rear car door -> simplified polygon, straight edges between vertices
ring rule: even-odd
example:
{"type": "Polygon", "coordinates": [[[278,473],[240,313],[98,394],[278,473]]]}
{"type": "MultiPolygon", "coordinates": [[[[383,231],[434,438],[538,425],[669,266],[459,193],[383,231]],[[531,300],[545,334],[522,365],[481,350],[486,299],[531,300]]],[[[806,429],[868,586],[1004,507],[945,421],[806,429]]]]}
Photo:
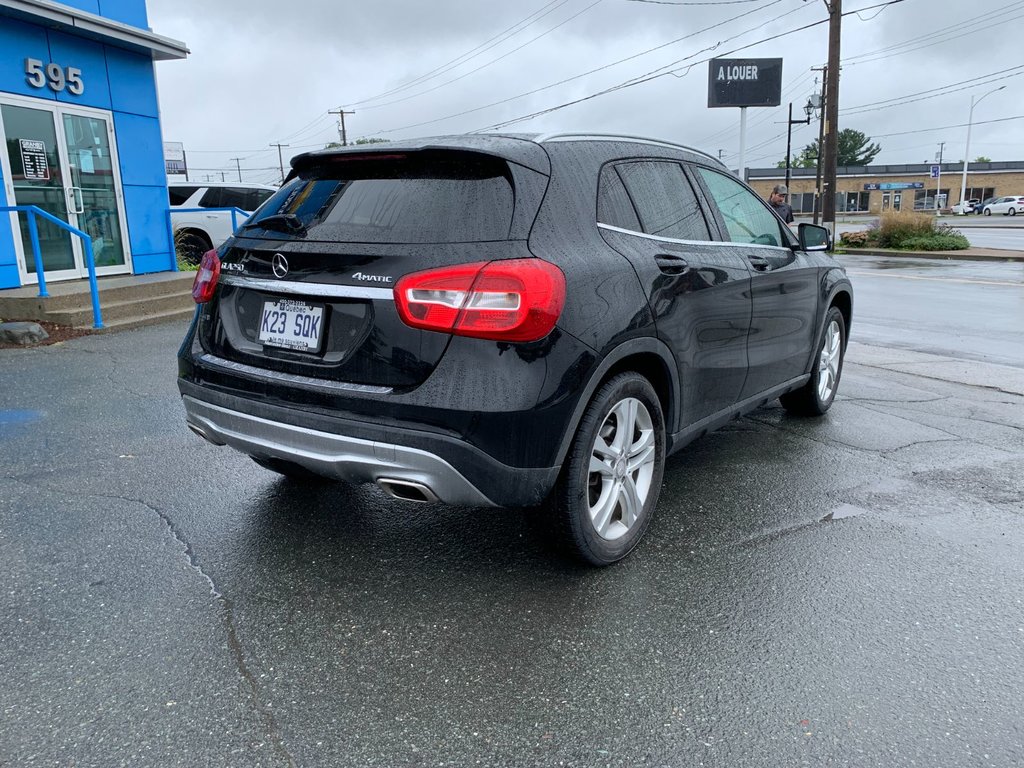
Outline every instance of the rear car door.
{"type": "Polygon", "coordinates": [[[694,424],[732,405],[740,395],[747,369],[746,342],[750,319],[749,276],[745,263],[733,250],[713,241],[708,221],[692,186],[679,162],[653,159],[616,162],[603,166],[599,182],[598,223],[605,241],[630,261],[647,293],[659,337],[671,348],[679,368],[681,385],[681,428],[694,424]]]}
{"type": "Polygon", "coordinates": [[[749,398],[806,373],[817,330],[819,294],[819,275],[824,266],[822,258],[795,248],[795,238],[781,220],[760,197],[734,178],[722,172],[699,166],[697,174],[715,205],[721,229],[729,239],[731,250],[746,262],[751,276],[752,315],[747,346],[749,369],[741,394],[741,399],[749,398]]]}

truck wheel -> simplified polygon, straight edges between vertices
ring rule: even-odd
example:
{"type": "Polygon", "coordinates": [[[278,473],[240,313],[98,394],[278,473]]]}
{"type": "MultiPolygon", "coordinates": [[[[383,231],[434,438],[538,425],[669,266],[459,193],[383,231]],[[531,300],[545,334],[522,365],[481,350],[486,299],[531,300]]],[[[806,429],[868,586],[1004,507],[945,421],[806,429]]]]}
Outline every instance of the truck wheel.
{"type": "Polygon", "coordinates": [[[175,235],[175,247],[178,258],[184,264],[189,266],[198,267],[203,255],[212,248],[211,242],[202,235],[192,232],[186,232],[175,235]]]}

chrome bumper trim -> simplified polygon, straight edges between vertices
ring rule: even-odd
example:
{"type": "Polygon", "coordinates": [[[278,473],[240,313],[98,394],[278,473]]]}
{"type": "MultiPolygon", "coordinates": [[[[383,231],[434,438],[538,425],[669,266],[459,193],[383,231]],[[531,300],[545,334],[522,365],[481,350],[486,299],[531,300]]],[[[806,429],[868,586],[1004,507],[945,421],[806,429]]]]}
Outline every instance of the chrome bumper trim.
{"type": "Polygon", "coordinates": [[[291,461],[316,473],[358,484],[387,479],[401,480],[426,486],[442,501],[449,504],[472,506],[497,506],[444,459],[422,450],[382,442],[365,440],[314,430],[265,419],[220,407],[186,395],[183,399],[187,422],[213,443],[226,445],[249,455],[291,461]]]}
{"type": "Polygon", "coordinates": [[[218,282],[224,284],[273,293],[279,293],[322,298],[343,298],[394,301],[394,294],[392,288],[379,288],[359,286],[352,286],[283,280],[274,280],[236,275],[222,272],[218,282]]]}
{"type": "Polygon", "coordinates": [[[231,361],[207,353],[200,356],[197,361],[206,366],[244,375],[264,381],[288,384],[315,391],[346,392],[373,394],[390,394],[394,388],[387,387],[339,382],[274,371],[231,361]]]}

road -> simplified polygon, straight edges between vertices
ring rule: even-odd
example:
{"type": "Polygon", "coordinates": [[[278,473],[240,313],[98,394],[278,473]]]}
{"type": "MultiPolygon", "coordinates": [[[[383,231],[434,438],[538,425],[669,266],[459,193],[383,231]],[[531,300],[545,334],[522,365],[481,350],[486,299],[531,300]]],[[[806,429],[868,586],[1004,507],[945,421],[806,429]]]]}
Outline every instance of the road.
{"type": "Polygon", "coordinates": [[[1024,368],[1024,262],[1012,263],[845,255],[840,257],[855,284],[855,317],[852,337],[867,343],[953,356],[965,360],[979,360],[1024,368]]]}
{"type": "Polygon", "coordinates": [[[1010,766],[1024,763],[1024,559],[1024,479],[1024,374],[1020,369],[964,356],[986,322],[980,313],[945,314],[954,304],[981,301],[1004,287],[960,280],[1020,281],[965,264],[944,273],[851,261],[857,293],[853,338],[836,405],[823,420],[789,419],[775,403],[688,447],[669,461],[657,516],[642,547],[625,562],[603,571],[576,567],[548,550],[529,513],[402,505],[370,487],[292,486],[235,453],[203,443],[186,429],[174,382],[174,353],[185,329],[176,323],[27,350],[0,350],[0,713],[0,765],[6,766],[719,766],[768,768],[798,766],[1010,766]],[[894,310],[904,302],[929,308],[929,337],[962,325],[930,354],[909,349],[922,335],[894,310]],[[936,274],[947,282],[911,279],[936,274]]]}

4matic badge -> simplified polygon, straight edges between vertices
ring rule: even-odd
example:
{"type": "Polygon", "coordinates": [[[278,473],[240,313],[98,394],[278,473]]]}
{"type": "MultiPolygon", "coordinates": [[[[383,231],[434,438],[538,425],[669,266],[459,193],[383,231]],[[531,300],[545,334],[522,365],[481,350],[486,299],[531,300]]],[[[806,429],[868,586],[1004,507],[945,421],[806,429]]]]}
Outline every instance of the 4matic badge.
{"type": "Polygon", "coordinates": [[[356,272],[351,277],[356,280],[383,283],[389,283],[393,282],[393,276],[377,275],[372,275],[356,272]]]}

